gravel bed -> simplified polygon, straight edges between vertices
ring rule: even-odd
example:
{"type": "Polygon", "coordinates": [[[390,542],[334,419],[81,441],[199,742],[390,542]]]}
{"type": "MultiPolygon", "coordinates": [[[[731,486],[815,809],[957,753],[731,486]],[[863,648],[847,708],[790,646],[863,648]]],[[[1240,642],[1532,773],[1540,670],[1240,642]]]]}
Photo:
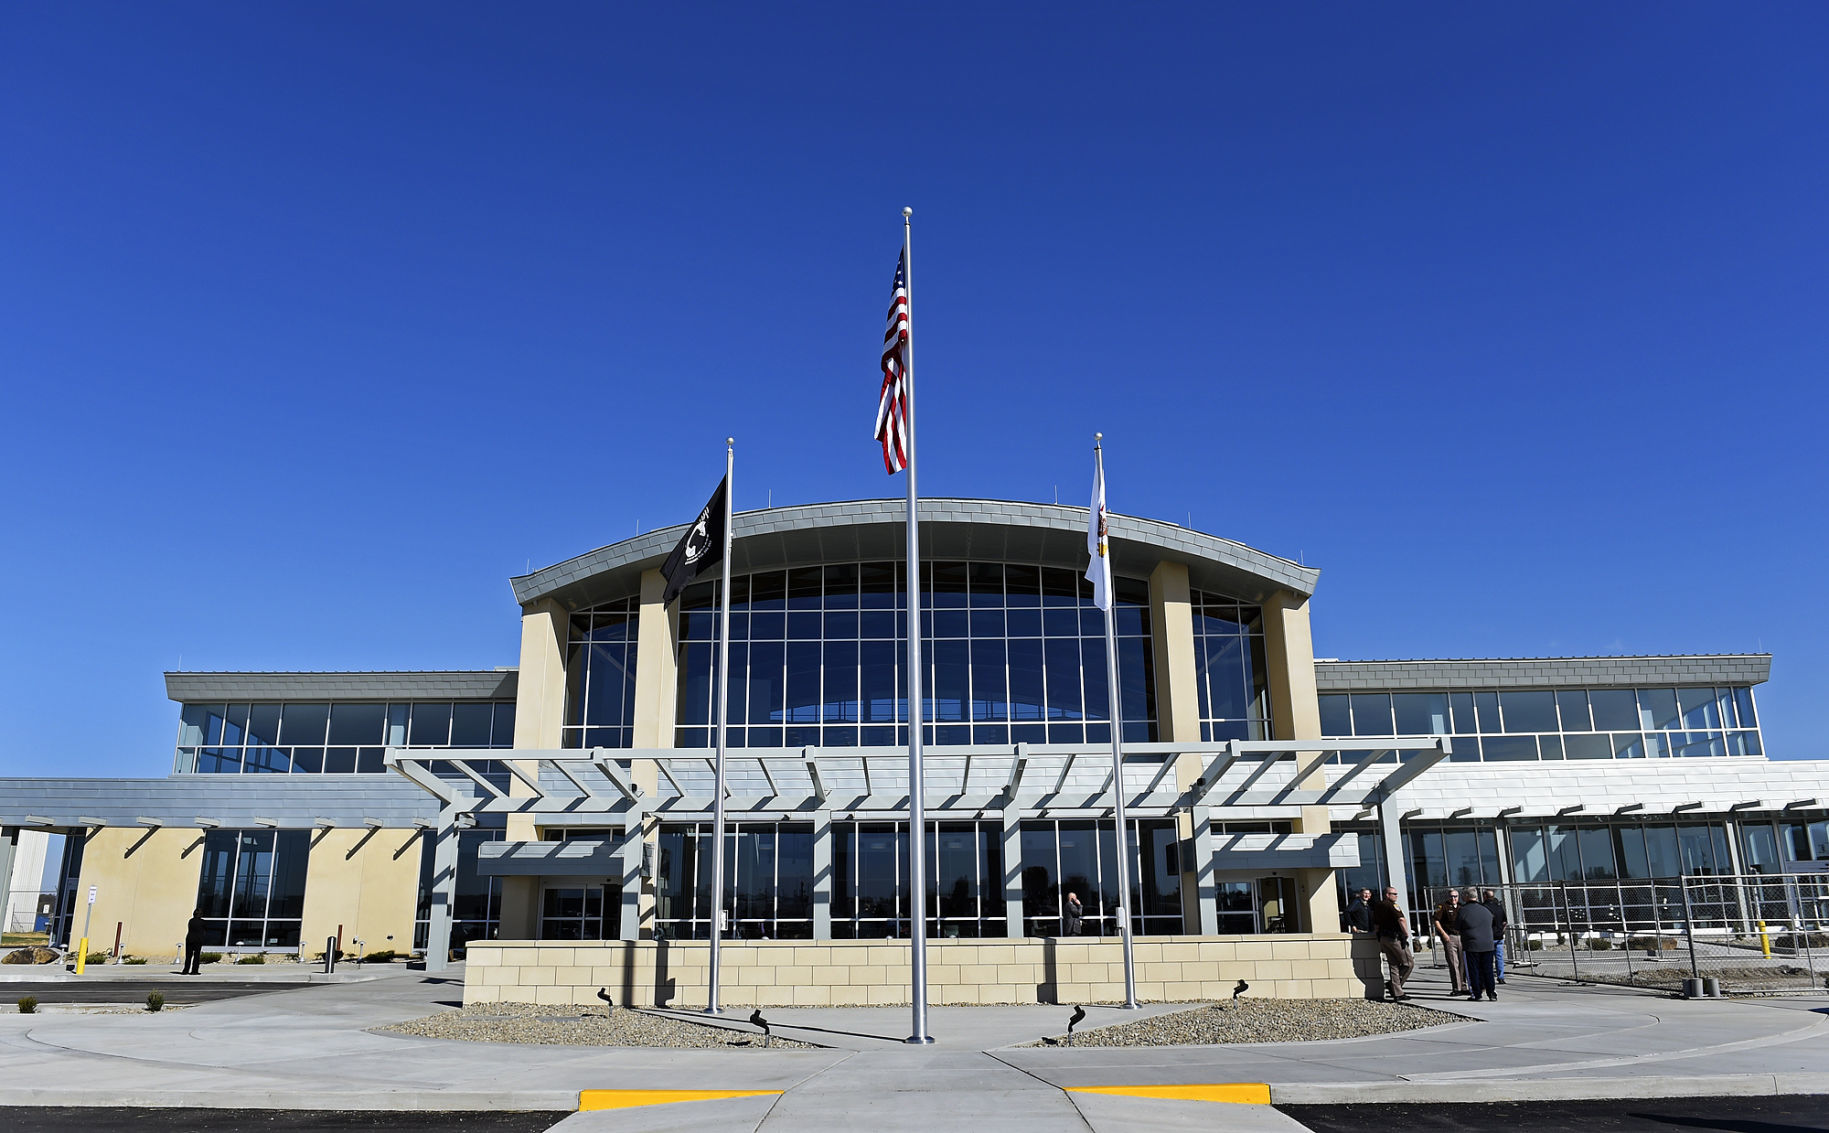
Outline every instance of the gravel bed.
{"type": "MultiPolygon", "coordinates": [[[[1353,1038],[1411,1030],[1460,1021],[1463,1017],[1445,1011],[1359,999],[1278,1000],[1280,999],[1242,999],[1233,1004],[1209,1006],[1078,1032],[1073,1036],[1072,1046],[1121,1047],[1270,1043],[1353,1038]]],[[[1024,1046],[1066,1046],[1066,1036],[1060,1034],[1024,1046]]]]}
{"type": "Polygon", "coordinates": [[[379,1033],[463,1041],[549,1045],[641,1047],[680,1049],[823,1049],[813,1044],[776,1036],[765,1043],[760,1032],[740,1022],[743,1016],[735,1016],[731,1027],[660,1013],[629,1009],[571,1008],[521,1003],[481,1004],[375,1029],[379,1033]]]}

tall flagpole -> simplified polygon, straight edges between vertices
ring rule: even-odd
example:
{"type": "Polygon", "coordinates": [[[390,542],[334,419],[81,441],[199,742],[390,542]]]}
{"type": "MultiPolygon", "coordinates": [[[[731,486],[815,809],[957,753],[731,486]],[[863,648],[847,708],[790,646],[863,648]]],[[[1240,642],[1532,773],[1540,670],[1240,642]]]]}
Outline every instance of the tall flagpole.
{"type": "Polygon", "coordinates": [[[909,744],[911,1000],[912,1008],[912,1035],[905,1041],[910,1044],[931,1044],[934,1040],[927,1032],[926,908],[925,895],[926,867],[922,717],[922,667],[916,465],[914,370],[912,359],[912,300],[911,207],[904,207],[904,283],[908,297],[908,338],[904,348],[907,461],[907,648],[909,744]]]}
{"type": "MultiPolygon", "coordinates": [[[[1138,1009],[1133,950],[1131,864],[1133,860],[1126,813],[1121,740],[1122,718],[1115,629],[1115,598],[1111,565],[1110,541],[1106,537],[1101,548],[1105,581],[1105,630],[1110,726],[1113,767],[1113,792],[1120,879],[1120,905],[1118,910],[1122,944],[1125,985],[1125,1009],[1138,1009]]],[[[1094,502],[1094,507],[1104,507],[1102,433],[1095,433],[1095,451],[1100,498],[1094,502]]]]}
{"type": "Polygon", "coordinates": [[[727,437],[727,463],[724,489],[725,505],[717,671],[718,676],[712,882],[712,918],[709,960],[709,986],[707,1014],[720,1014],[720,951],[724,914],[726,816],[725,811],[725,783],[726,731],[729,687],[728,664],[734,498],[734,440],[727,437]]]}

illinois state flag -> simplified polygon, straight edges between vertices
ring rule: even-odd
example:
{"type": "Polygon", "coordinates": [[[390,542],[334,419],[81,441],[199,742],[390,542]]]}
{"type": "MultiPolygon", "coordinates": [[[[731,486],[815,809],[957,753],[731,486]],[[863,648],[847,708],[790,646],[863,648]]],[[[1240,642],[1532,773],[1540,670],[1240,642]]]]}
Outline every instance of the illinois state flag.
{"type": "Polygon", "coordinates": [[[1104,480],[1101,461],[1095,466],[1095,476],[1089,513],[1088,549],[1091,557],[1085,576],[1093,585],[1093,600],[1101,610],[1110,609],[1111,575],[1104,480]]]}

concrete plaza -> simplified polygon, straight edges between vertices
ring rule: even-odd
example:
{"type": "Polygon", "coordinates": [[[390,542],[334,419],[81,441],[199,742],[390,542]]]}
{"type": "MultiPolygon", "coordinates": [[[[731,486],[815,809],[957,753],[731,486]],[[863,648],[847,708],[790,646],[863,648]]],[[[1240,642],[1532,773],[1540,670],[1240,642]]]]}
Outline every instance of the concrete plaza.
{"type": "MultiPolygon", "coordinates": [[[[1829,1093],[1829,998],[1820,996],[1731,1001],[1681,1001],[1624,989],[1568,986],[1544,979],[1513,977],[1496,1004],[1449,1000],[1439,975],[1420,969],[1415,1002],[1454,1013],[1459,1020],[1423,1031],[1316,1043],[1174,1048],[1030,1048],[1017,1045],[1064,1031],[1068,1009],[1050,1006],[937,1008],[931,1012],[932,1047],[907,1047],[907,1009],[770,1009],[777,1033],[822,1044],[829,1049],[692,1051],[471,1044],[370,1033],[369,1028],[432,1013],[462,1000],[458,980],[401,969],[369,969],[364,981],[285,987],[157,1014],[0,1016],[0,1105],[132,1105],[315,1109],[575,1110],[582,1091],[764,1091],[750,1096],[642,1105],[580,1113],[562,1124],[572,1130],[932,1129],[970,1121],[1004,1129],[1211,1127],[1223,1108],[1228,1128],[1294,1128],[1270,1106],[1079,1091],[1092,1086],[1139,1089],[1261,1082],[1276,1103],[1829,1093]]],[[[171,1003],[183,1002],[186,980],[140,969],[134,979],[166,980],[171,1003]]],[[[1090,1008],[1087,1028],[1137,1016],[1111,1008],[1090,1008]]],[[[722,1024],[751,1033],[740,1012],[730,1012],[722,1024]]],[[[127,972],[109,968],[101,980],[125,980],[127,972]]],[[[633,1095],[610,1093],[612,1106],[633,1095]]]]}

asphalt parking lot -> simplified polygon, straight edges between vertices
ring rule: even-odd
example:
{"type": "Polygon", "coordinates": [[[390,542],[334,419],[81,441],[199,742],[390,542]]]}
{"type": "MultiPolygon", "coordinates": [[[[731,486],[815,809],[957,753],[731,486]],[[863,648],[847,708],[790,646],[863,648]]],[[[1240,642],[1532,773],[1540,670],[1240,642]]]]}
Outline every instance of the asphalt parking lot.
{"type": "Polygon", "coordinates": [[[142,1003],[150,992],[157,990],[172,1004],[195,1004],[239,998],[262,993],[332,985],[271,981],[227,982],[175,975],[129,980],[113,979],[102,981],[10,982],[0,983],[0,1006],[9,1007],[21,997],[34,996],[42,1005],[142,1003]]]}
{"type": "Polygon", "coordinates": [[[1402,1129],[1409,1133],[1493,1133],[1504,1128],[1539,1133],[1670,1133],[1680,1130],[1713,1130],[1728,1133],[1816,1133],[1829,1130],[1829,1095],[1793,1095],[1787,1096],[1647,1099],[1598,1101],[1404,1104],[1376,1103],[1316,1106],[1277,1106],[1279,1110],[1317,1133],[1363,1133],[1370,1127],[1402,1129]]]}
{"type": "Polygon", "coordinates": [[[468,1133],[541,1133],[571,1114],[557,1113],[383,1111],[319,1112],[296,1110],[246,1110],[166,1108],[0,1107],[0,1128],[19,1133],[146,1133],[157,1131],[209,1133],[308,1133],[331,1133],[348,1130],[459,1130],[468,1133]]]}

